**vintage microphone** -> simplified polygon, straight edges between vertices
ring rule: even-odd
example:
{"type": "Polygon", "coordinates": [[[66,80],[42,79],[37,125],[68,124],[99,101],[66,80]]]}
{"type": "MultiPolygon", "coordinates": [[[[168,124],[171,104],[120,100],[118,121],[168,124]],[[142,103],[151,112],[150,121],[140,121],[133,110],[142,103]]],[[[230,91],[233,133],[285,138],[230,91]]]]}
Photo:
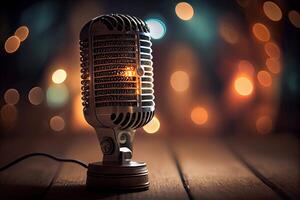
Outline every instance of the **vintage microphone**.
{"type": "Polygon", "coordinates": [[[149,185],[148,176],[148,170],[145,163],[131,161],[132,155],[132,144],[134,137],[135,129],[143,126],[149,122],[154,116],[154,105],[153,74],[150,36],[149,29],[144,21],[136,17],[127,15],[117,14],[110,14],[97,17],[85,24],[81,31],[80,36],[81,74],[83,110],[85,118],[89,124],[95,128],[103,154],[103,162],[89,163],[87,174],[87,179],[86,183],[89,188],[107,189],[122,189],[127,190],[134,189],[148,189],[149,185]]]}

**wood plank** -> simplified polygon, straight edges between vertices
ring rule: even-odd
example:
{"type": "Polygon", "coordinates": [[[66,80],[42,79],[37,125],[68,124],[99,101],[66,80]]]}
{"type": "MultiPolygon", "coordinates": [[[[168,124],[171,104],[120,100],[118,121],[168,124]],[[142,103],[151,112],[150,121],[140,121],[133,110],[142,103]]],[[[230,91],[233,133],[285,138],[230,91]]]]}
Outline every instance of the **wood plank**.
{"type": "MultiPolygon", "coordinates": [[[[114,199],[187,199],[187,196],[180,181],[176,168],[170,155],[163,142],[156,136],[152,136],[140,135],[143,133],[138,133],[134,143],[134,154],[133,159],[139,161],[146,161],[149,170],[150,190],[146,191],[130,193],[118,193],[120,194],[113,193],[93,192],[85,190],[86,170],[76,165],[70,164],[64,164],[61,169],[57,177],[54,181],[52,186],[46,195],[46,199],[68,198],[77,199],[92,199],[99,198],[107,199],[105,198],[114,199]]],[[[101,156],[98,141],[95,135],[80,136],[69,150],[68,157],[69,157],[81,160],[87,163],[90,162],[94,162],[100,160],[101,156]]]]}
{"type": "Polygon", "coordinates": [[[278,199],[275,193],[263,183],[246,168],[234,157],[220,140],[213,138],[198,138],[194,137],[192,138],[184,138],[178,139],[172,142],[180,164],[192,194],[195,199],[278,199]]]}
{"type": "MultiPolygon", "coordinates": [[[[42,157],[34,157],[23,161],[0,173],[0,199],[23,199],[40,198],[43,194],[51,182],[59,166],[58,162],[42,157]]],[[[0,158],[1,156],[0,165],[2,166],[10,162],[23,155],[34,152],[47,152],[56,155],[60,155],[64,148],[64,145],[60,141],[61,137],[53,137],[41,137],[19,138],[21,137],[14,138],[12,137],[1,139],[0,146],[0,158]]]]}
{"type": "Polygon", "coordinates": [[[277,188],[282,191],[290,198],[296,199],[300,199],[300,154],[300,146],[299,139],[292,135],[282,134],[284,135],[272,135],[264,137],[247,138],[243,138],[235,139],[231,142],[233,148],[237,150],[245,160],[257,170],[261,174],[274,184],[275,184],[275,189],[277,188]]]}

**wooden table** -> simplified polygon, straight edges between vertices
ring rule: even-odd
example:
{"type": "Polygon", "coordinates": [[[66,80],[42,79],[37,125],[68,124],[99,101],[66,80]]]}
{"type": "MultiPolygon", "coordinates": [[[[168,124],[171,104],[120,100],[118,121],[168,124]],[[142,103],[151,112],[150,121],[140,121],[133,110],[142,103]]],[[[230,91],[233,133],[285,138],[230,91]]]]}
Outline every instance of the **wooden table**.
{"type": "MultiPolygon", "coordinates": [[[[134,145],[134,159],[138,161],[146,161],[149,169],[150,189],[147,191],[131,193],[93,192],[85,190],[86,169],[73,163],[62,163],[40,157],[30,158],[0,173],[0,199],[27,199],[31,198],[58,199],[193,199],[300,199],[299,148],[299,139],[292,135],[285,134],[260,137],[243,137],[228,139],[192,137],[165,138],[159,135],[146,135],[140,132],[136,138],[134,145]]],[[[92,134],[72,135],[66,134],[32,139],[18,137],[14,139],[9,137],[1,139],[0,146],[1,166],[21,155],[31,152],[39,151],[50,153],[60,157],[77,159],[87,163],[100,160],[102,158],[96,136],[92,134]]]]}

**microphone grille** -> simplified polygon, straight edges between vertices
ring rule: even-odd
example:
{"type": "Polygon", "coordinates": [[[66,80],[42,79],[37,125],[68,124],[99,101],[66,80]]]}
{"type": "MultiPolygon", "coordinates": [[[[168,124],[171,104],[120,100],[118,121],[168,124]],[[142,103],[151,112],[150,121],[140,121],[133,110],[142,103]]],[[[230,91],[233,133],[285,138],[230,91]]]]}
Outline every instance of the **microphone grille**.
{"type": "Polygon", "coordinates": [[[89,37],[85,40],[80,41],[81,50],[82,74],[82,97],[84,108],[88,108],[92,104],[103,114],[109,110],[113,110],[117,107],[117,112],[110,113],[110,120],[116,125],[123,129],[131,128],[135,129],[144,125],[150,121],[154,115],[154,94],[152,58],[151,42],[150,40],[149,29],[145,23],[140,19],[133,16],[116,14],[105,15],[95,18],[87,30],[89,37]],[[97,25],[102,24],[102,28],[94,29],[97,31],[92,31],[93,24],[97,25]],[[103,24],[108,30],[103,29],[103,24]]]}

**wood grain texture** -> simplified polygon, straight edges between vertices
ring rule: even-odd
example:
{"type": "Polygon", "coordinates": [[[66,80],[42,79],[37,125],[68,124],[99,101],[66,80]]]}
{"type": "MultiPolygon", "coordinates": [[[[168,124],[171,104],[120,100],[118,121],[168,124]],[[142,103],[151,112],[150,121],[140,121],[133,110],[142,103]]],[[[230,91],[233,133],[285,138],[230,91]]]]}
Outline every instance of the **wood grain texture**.
{"type": "MultiPolygon", "coordinates": [[[[60,164],[58,162],[42,157],[34,157],[23,161],[0,173],[0,199],[24,199],[41,198],[47,188],[50,184],[60,164]]],[[[0,143],[0,155],[1,159],[0,164],[2,166],[14,160],[22,155],[34,152],[46,152],[55,155],[61,156],[64,148],[64,146],[57,137],[50,137],[26,138],[23,139],[10,137],[12,138],[2,139],[0,143]]]]}
{"type": "Polygon", "coordinates": [[[300,144],[298,139],[291,135],[285,135],[270,136],[255,138],[246,138],[234,139],[231,143],[232,147],[241,154],[246,161],[265,177],[286,193],[290,198],[295,199],[300,199],[300,144]]]}
{"type": "Polygon", "coordinates": [[[212,138],[208,139],[200,138],[187,138],[173,141],[173,146],[177,155],[184,174],[190,188],[191,193],[195,199],[278,199],[275,193],[266,186],[236,159],[220,141],[212,138]]]}
{"type": "MultiPolygon", "coordinates": [[[[64,164],[46,195],[46,199],[70,198],[75,199],[187,199],[187,196],[184,190],[175,166],[167,148],[161,140],[155,136],[146,136],[140,137],[138,133],[134,143],[134,153],[133,160],[146,162],[149,170],[150,188],[148,191],[144,191],[131,193],[121,193],[87,191],[85,188],[86,174],[86,170],[78,166],[71,164],[64,164]]],[[[98,141],[95,135],[88,135],[76,139],[72,146],[68,152],[68,157],[81,160],[87,163],[101,160],[101,155],[98,141]]]]}

